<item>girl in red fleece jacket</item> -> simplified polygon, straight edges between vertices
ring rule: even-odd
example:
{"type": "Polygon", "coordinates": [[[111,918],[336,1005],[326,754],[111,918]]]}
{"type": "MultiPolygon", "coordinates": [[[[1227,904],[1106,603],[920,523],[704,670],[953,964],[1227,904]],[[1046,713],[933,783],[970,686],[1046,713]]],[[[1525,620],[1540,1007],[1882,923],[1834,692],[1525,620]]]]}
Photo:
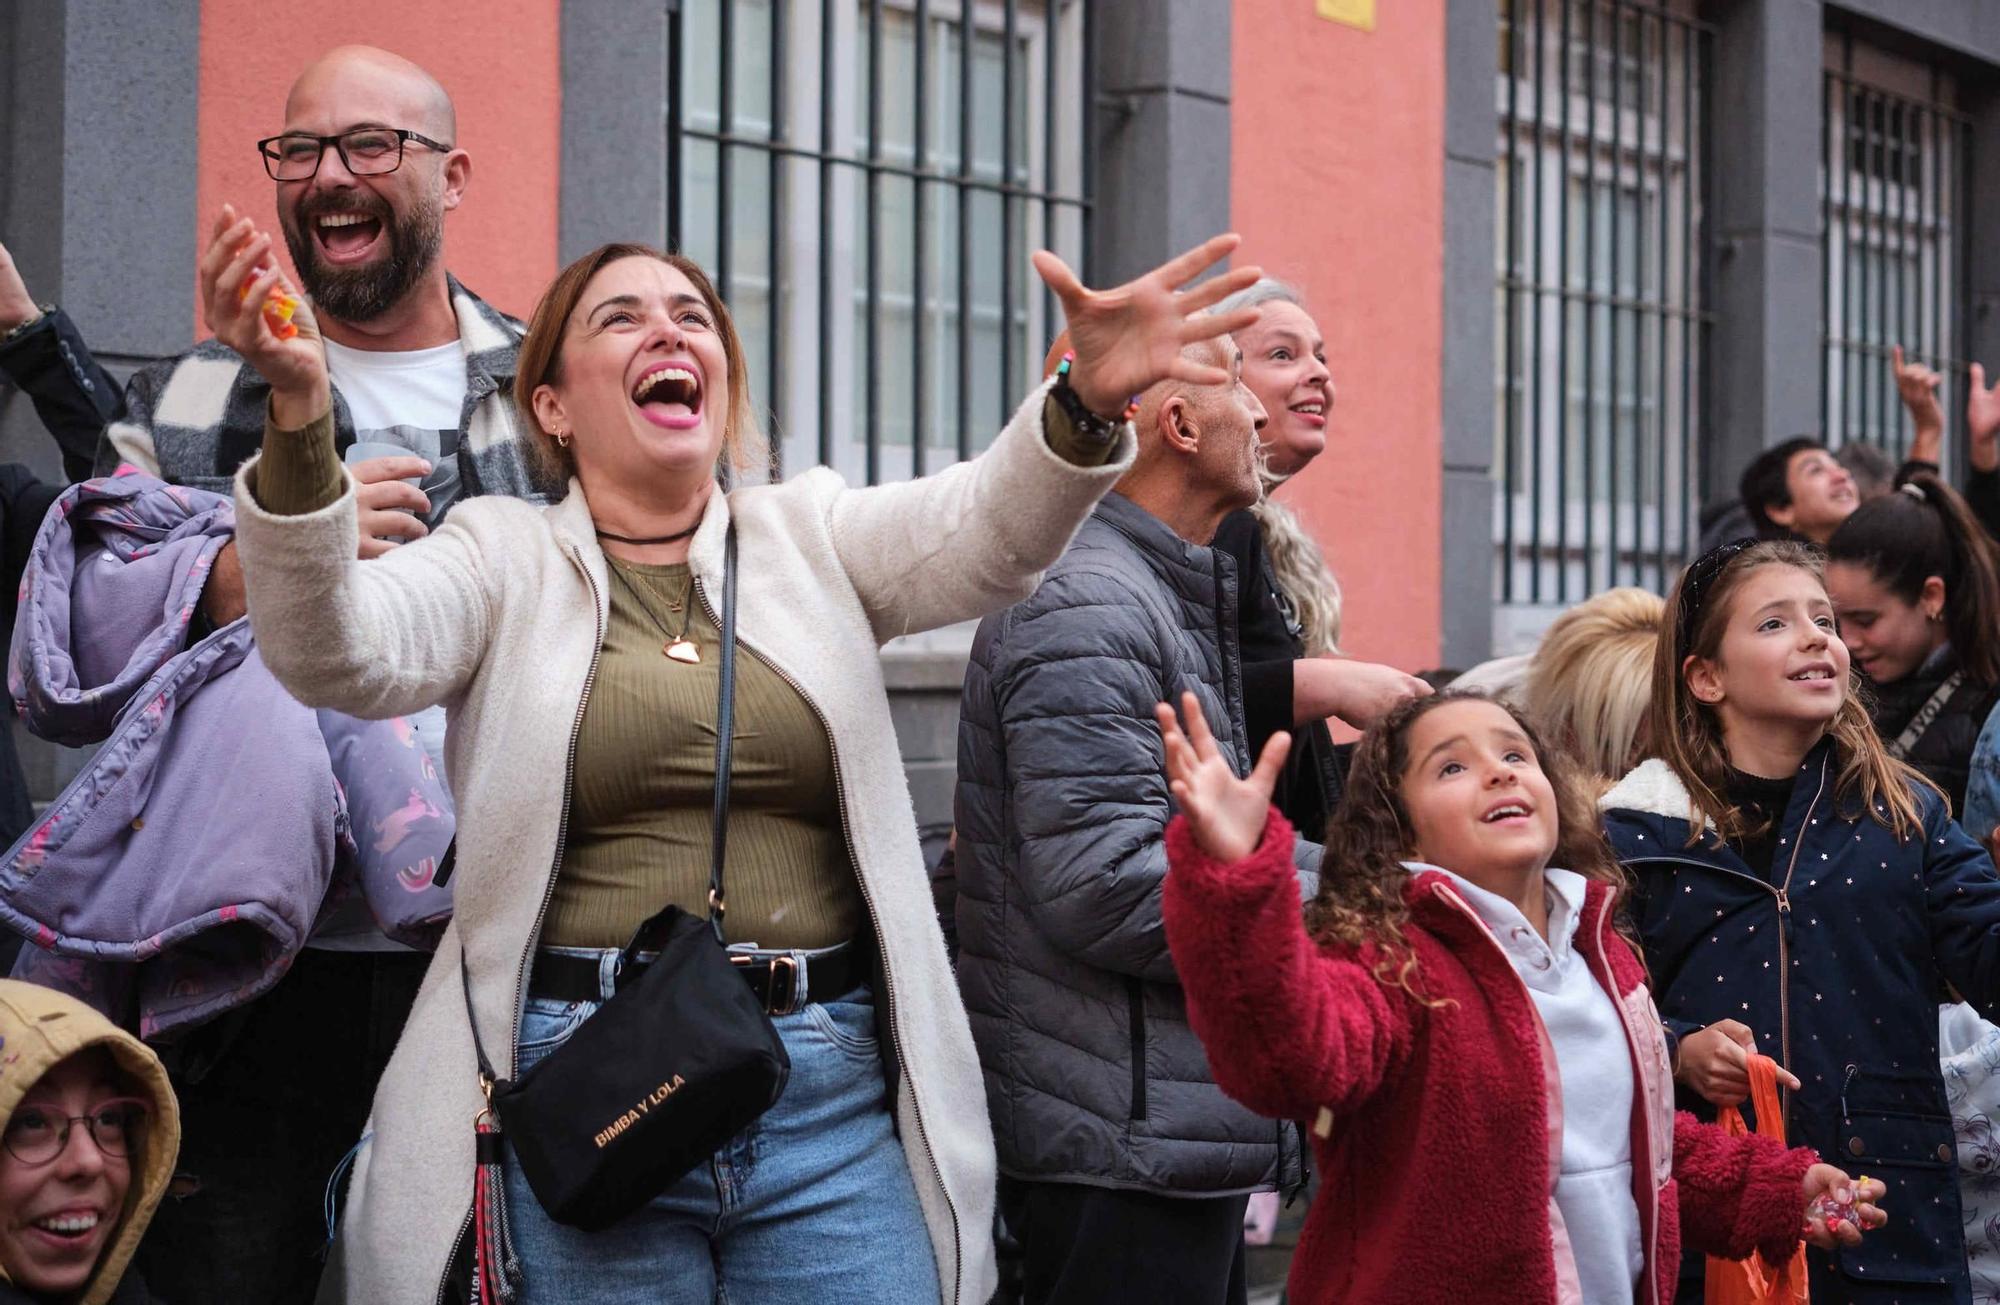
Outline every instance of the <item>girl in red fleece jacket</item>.
{"type": "Polygon", "coordinates": [[[1193,1023],[1223,1090],[1257,1111],[1311,1122],[1325,1188],[1309,1213],[1290,1276],[1292,1299],[1308,1302],[1432,1302],[1475,1298],[1558,1303],[1671,1302],[1681,1239],[1711,1255],[1789,1257],[1802,1234],[1823,1247],[1859,1239],[1858,1228],[1804,1220],[1805,1207],[1819,1194],[1858,1198],[1861,1221],[1878,1227],[1881,1187],[1760,1137],[1734,1138],[1674,1110],[1665,1045],[1640,962],[1612,922],[1621,871],[1602,839],[1592,805],[1518,715],[1484,697],[1448,694],[1406,702],[1362,740],[1327,842],[1322,890],[1302,921],[1290,853],[1294,833],[1268,802],[1289,741],[1275,736],[1248,779],[1238,779],[1215,745],[1192,695],[1184,695],[1185,734],[1165,703],[1158,708],[1172,791],[1182,813],[1169,828],[1164,924],[1193,1023]]]}

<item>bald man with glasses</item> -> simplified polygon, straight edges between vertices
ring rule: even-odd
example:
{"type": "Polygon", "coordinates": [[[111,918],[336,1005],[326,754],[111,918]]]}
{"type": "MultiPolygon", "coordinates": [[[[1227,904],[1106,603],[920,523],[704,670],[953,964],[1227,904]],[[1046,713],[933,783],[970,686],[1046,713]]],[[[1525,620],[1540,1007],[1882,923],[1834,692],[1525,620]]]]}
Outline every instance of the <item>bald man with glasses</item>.
{"type": "MultiPolygon", "coordinates": [[[[426,70],[388,51],[351,45],[330,51],[304,70],[290,90],[279,131],[254,144],[275,187],[279,225],[300,287],[311,296],[326,345],[340,449],[358,483],[362,557],[377,557],[429,532],[456,499],[481,493],[558,497],[563,487],[535,482],[518,443],[510,396],[522,324],[490,307],[448,275],[444,254],[445,216],[462,203],[473,173],[448,93],[426,70]]],[[[360,900],[328,901],[307,947],[272,991],[168,1049],[186,1119],[176,1183],[150,1230],[138,1261],[152,1289],[167,1302],[306,1302],[315,1296],[326,1232],[324,1201],[342,1158],[361,1140],[377,1079],[401,1031],[429,957],[383,938],[360,900]]],[[[59,312],[37,309],[6,265],[0,278],[0,316],[0,367],[36,376],[38,409],[66,449],[95,446],[99,474],[126,463],[170,481],[228,494],[235,471],[262,443],[269,385],[237,355],[212,339],[135,375],[118,404],[82,402],[89,352],[59,312]]],[[[202,601],[210,629],[242,616],[245,601],[232,545],[218,557],[202,601]]],[[[443,713],[414,718],[417,738],[442,772],[443,713]]],[[[217,220],[204,259],[229,259],[241,241],[238,222],[217,220]]]]}

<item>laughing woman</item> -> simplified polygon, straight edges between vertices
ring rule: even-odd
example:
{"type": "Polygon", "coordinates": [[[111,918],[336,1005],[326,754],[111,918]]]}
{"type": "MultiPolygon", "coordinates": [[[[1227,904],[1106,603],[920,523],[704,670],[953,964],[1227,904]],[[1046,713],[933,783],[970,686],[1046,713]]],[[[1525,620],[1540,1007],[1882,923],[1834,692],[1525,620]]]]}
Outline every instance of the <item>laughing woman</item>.
{"type": "Polygon", "coordinates": [[[994,1155],[977,1061],[933,911],[876,652],[884,640],[991,612],[1023,597],[1131,459],[1127,398],[1168,376],[1211,385],[1225,376],[1182,357],[1182,347],[1250,320],[1202,311],[1257,275],[1251,268],[1176,290],[1236,244],[1222,236],[1114,292],[1092,293],[1047,253],[1036,266],[1063,304],[1076,350],[1072,368],[1032,394],[983,456],[921,481],[855,490],[824,469],[780,485],[724,490],[717,469],[759,460],[742,344],[712,284],[693,262],[636,245],[603,246],[562,271],[540,303],[521,351],[514,397],[544,456],[571,477],[565,501],[545,509],[495,497],[463,503],[442,530],[368,564],[356,563],[354,491],[334,452],[323,358],[306,308],[297,339],[279,340],[255,309],[275,281],[260,237],[204,260],[208,322],[273,385],[264,452],[237,481],[240,544],[253,624],[269,666],[300,699],[364,716],[396,716],[441,701],[452,715],[448,767],[459,810],[457,912],[380,1088],[345,1215],[337,1280],[348,1301],[435,1301],[474,1224],[474,1118],[482,1103],[469,1009],[506,1079],[557,1052],[616,990],[613,959],[639,922],[670,901],[701,915],[708,891],[726,536],[739,556],[727,933],[792,1060],[778,1103],[717,1153],[608,1229],[585,1233],[549,1217],[509,1156],[504,1171],[525,1303],[926,1300],[975,1305],[992,1295],[994,1155]]]}

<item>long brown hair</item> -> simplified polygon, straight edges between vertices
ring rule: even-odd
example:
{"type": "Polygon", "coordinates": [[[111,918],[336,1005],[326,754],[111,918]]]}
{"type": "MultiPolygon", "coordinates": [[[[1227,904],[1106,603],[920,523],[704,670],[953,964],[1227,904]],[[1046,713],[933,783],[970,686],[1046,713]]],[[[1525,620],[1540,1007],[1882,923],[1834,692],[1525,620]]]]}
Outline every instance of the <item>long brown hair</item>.
{"type": "Polygon", "coordinates": [[[728,309],[706,273],[690,259],[632,241],[600,245],[561,270],[540,299],[519,349],[512,398],[530,437],[525,444],[535,471],[543,478],[563,484],[577,472],[574,455],[543,428],[534,409],[534,393],[541,385],[561,382],[562,348],[568,322],[590,281],[603,268],[627,258],[649,258],[678,269],[691,282],[713,318],[726,355],[728,388],[721,461],[736,472],[760,465],[766,458],[765,442],[755,416],[743,343],[728,309]]]}
{"type": "Polygon", "coordinates": [[[1363,736],[1356,748],[1344,793],[1327,829],[1319,892],[1305,912],[1308,931],[1319,943],[1378,951],[1375,977],[1425,999],[1416,985],[1417,964],[1404,933],[1410,917],[1403,893],[1411,875],[1402,863],[1413,854],[1408,811],[1401,792],[1409,762],[1408,737],[1417,720],[1445,706],[1470,701],[1491,703],[1507,713],[1529,741],[1556,798],[1557,842],[1550,863],[1623,889],[1627,876],[1604,838],[1596,807],[1566,753],[1546,747],[1537,728],[1516,708],[1478,692],[1449,690],[1431,696],[1406,700],[1363,736]]]}
{"type": "MultiPolygon", "coordinates": [[[[1737,839],[1756,832],[1724,796],[1729,764],[1719,713],[1691,693],[1682,669],[1689,656],[1717,660],[1735,596],[1755,570],[1770,565],[1794,566],[1823,585],[1823,567],[1818,552],[1791,541],[1771,540],[1747,545],[1713,568],[1714,553],[1695,562],[1676,583],[1667,600],[1655,652],[1649,730],[1651,751],[1673,769],[1691,799],[1689,846],[1700,840],[1706,823],[1712,822],[1721,840],[1737,839]]],[[[1834,797],[1853,811],[1857,802],[1901,840],[1923,832],[1914,785],[1936,789],[1916,771],[1890,757],[1876,734],[1851,671],[1846,696],[1826,732],[1833,737],[1838,774],[1834,797]]]]}

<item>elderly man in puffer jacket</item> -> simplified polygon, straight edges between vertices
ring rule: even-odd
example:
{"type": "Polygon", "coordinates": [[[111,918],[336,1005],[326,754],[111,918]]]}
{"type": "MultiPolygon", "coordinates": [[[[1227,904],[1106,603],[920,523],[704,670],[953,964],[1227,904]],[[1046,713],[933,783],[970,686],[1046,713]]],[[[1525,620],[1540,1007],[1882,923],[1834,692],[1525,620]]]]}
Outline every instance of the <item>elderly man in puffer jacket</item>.
{"type": "MultiPolygon", "coordinates": [[[[1256,500],[1256,434],[1264,409],[1236,377],[1238,354],[1228,340],[1197,346],[1201,362],[1232,367],[1232,381],[1207,388],[1170,380],[1145,393],[1135,417],[1139,456],[1030,598],[980,624],[963,693],[958,748],[959,977],[984,1070],[1002,1174],[1001,1206],[1023,1249],[1028,1301],[1168,1300],[1219,1303],[1245,1299],[1240,1229],[1248,1193],[1298,1178],[1296,1130],[1257,1116],[1221,1094],[1192,1030],[1163,932],[1164,831],[1173,811],[1152,707],[1186,689],[1196,693],[1238,771],[1247,768],[1233,564],[1209,544],[1223,516],[1256,500]]],[[[1300,843],[1302,879],[1317,869],[1318,846],[1300,843]]]]}

